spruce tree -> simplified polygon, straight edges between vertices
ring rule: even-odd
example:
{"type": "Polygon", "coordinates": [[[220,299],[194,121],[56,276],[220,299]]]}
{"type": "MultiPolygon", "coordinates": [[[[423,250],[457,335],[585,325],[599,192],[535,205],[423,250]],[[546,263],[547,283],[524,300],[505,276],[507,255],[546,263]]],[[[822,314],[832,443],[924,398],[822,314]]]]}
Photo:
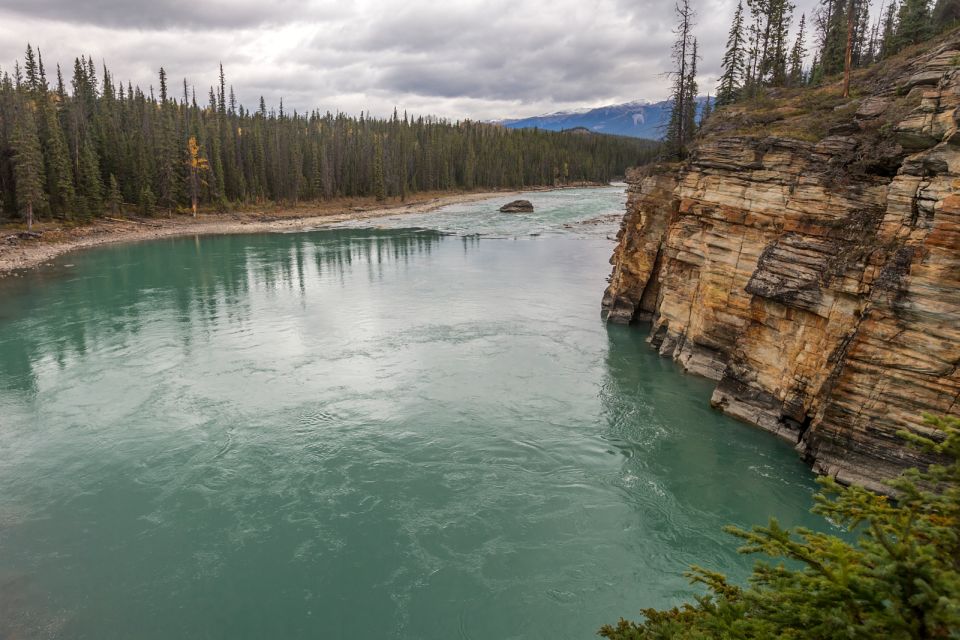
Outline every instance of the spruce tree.
{"type": "Polygon", "coordinates": [[[929,0],[904,0],[900,8],[897,29],[895,38],[898,48],[918,43],[928,38],[932,33],[932,27],[929,0]]]}
{"type": "Polygon", "coordinates": [[[760,80],[772,86],[781,86],[786,83],[787,71],[787,39],[792,18],[793,5],[786,0],[765,0],[763,6],[763,45],[759,75],[760,80]]]}
{"type": "MultiPolygon", "coordinates": [[[[425,189],[516,187],[528,184],[552,184],[570,179],[605,180],[653,156],[655,145],[645,141],[538,131],[506,130],[494,125],[429,118],[373,118],[368,112],[355,119],[344,114],[299,113],[295,110],[269,111],[264,100],[253,113],[239,104],[223,78],[211,91],[210,107],[198,105],[187,84],[182,102],[171,97],[165,68],[157,97],[129,83],[119,86],[105,65],[100,86],[90,57],[75,58],[72,82],[67,86],[58,65],[55,92],[47,92],[40,54],[33,47],[26,78],[16,62],[13,77],[0,78],[0,179],[4,180],[3,206],[11,211],[17,208],[13,177],[11,133],[16,110],[9,105],[27,100],[34,105],[45,175],[44,190],[53,215],[91,217],[112,211],[119,195],[150,213],[158,200],[167,210],[212,204],[222,208],[233,202],[296,202],[303,198],[373,196],[405,198],[409,193],[425,189]],[[191,189],[189,140],[192,135],[210,166],[196,190],[191,189]],[[39,91],[32,86],[35,66],[39,91]]],[[[689,66],[696,63],[688,49],[681,80],[684,102],[678,113],[687,143],[693,133],[694,93],[689,66]]]]}
{"type": "Polygon", "coordinates": [[[373,174],[374,194],[376,201],[382,201],[386,199],[386,194],[383,160],[383,150],[379,139],[375,145],[373,155],[373,174]]]}
{"type": "Polygon", "coordinates": [[[45,168],[50,209],[53,215],[66,218],[70,216],[75,205],[74,177],[69,155],[69,150],[54,102],[48,97],[43,100],[43,111],[42,144],[44,151],[45,168]]]}
{"type": "Polygon", "coordinates": [[[847,12],[848,0],[823,0],[823,5],[821,17],[823,42],[819,58],[822,71],[825,75],[832,75],[843,71],[847,37],[847,12]]]}
{"type": "Polygon", "coordinates": [[[674,30],[676,40],[673,47],[672,56],[675,66],[670,75],[674,81],[670,99],[671,103],[671,114],[665,138],[665,144],[669,154],[681,160],[685,155],[685,149],[693,134],[689,125],[692,119],[688,111],[691,102],[688,93],[690,82],[690,55],[694,47],[693,29],[695,13],[688,0],[682,0],[675,7],[676,16],[678,23],[674,30]]]}
{"type": "Polygon", "coordinates": [[[58,62],[57,67],[57,85],[56,92],[59,104],[63,104],[66,100],[67,96],[64,82],[61,68],[58,62]]]}
{"type": "Polygon", "coordinates": [[[111,213],[116,216],[122,214],[122,206],[123,198],[116,175],[110,174],[109,181],[108,203],[111,213]]]}
{"type": "Polygon", "coordinates": [[[163,67],[160,67],[159,72],[160,99],[161,103],[166,103],[168,95],[167,80],[167,75],[163,67]]]}
{"type": "Polygon", "coordinates": [[[80,204],[81,213],[86,219],[100,214],[102,209],[103,184],[99,169],[99,163],[97,155],[92,143],[89,138],[84,138],[80,150],[78,175],[77,173],[78,185],[77,193],[80,204]]]}
{"type": "Polygon", "coordinates": [[[713,110],[712,100],[710,95],[708,94],[706,98],[703,106],[701,112],[699,124],[698,126],[702,128],[712,114],[713,110]]]}
{"type": "Polygon", "coordinates": [[[805,46],[806,28],[806,16],[802,14],[799,26],[798,33],[790,55],[789,80],[789,84],[794,85],[800,85],[803,81],[803,64],[807,51],[805,46]]]}
{"type": "Polygon", "coordinates": [[[732,103],[738,99],[743,86],[746,59],[744,27],[743,1],[739,0],[730,29],[724,55],[721,64],[723,70],[717,91],[716,106],[720,107],[732,103]]]}
{"type": "Polygon", "coordinates": [[[156,199],[152,190],[149,185],[145,185],[141,190],[139,196],[139,207],[141,215],[147,217],[151,217],[155,214],[156,199]]]}
{"type": "Polygon", "coordinates": [[[884,18],[883,29],[880,46],[880,58],[886,58],[894,54],[897,51],[896,40],[897,16],[899,15],[899,6],[897,0],[891,0],[886,10],[884,18]]]}
{"type": "Polygon", "coordinates": [[[32,102],[25,101],[18,106],[12,137],[12,145],[16,199],[17,205],[27,224],[28,231],[32,229],[34,218],[44,206],[46,201],[44,186],[45,179],[42,153],[34,115],[32,102]]]}
{"type": "Polygon", "coordinates": [[[40,50],[38,47],[37,52],[37,57],[39,72],[39,84],[38,89],[45,94],[49,91],[49,86],[40,50]]]}
{"type": "Polygon", "coordinates": [[[866,0],[859,0],[855,2],[855,23],[854,38],[852,54],[852,64],[856,67],[862,67],[870,64],[873,60],[873,43],[870,32],[870,3],[866,0]]]}
{"type": "Polygon", "coordinates": [[[932,13],[932,24],[934,31],[941,32],[960,23],[960,0],[937,0],[932,13]]]}
{"type": "Polygon", "coordinates": [[[39,67],[31,45],[28,43],[26,48],[24,69],[26,84],[27,88],[31,91],[39,91],[40,79],[39,67]]]}
{"type": "Polygon", "coordinates": [[[180,190],[179,165],[179,146],[174,118],[174,109],[168,104],[163,104],[159,115],[159,125],[156,133],[157,169],[157,182],[159,189],[159,202],[171,214],[176,207],[180,190]]]}
{"type": "Polygon", "coordinates": [[[693,38],[686,82],[686,87],[684,91],[685,101],[683,112],[685,121],[684,124],[684,130],[687,137],[687,142],[692,141],[697,129],[697,119],[698,103],[697,99],[698,87],[696,79],[698,59],[698,43],[696,38],[693,38]]]}

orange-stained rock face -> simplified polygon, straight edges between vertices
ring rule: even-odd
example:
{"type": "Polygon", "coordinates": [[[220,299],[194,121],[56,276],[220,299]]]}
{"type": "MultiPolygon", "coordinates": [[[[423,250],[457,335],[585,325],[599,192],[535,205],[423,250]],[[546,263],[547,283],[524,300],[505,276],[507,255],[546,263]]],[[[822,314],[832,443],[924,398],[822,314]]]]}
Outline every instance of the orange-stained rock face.
{"type": "Polygon", "coordinates": [[[925,462],[896,435],[902,428],[926,434],[922,413],[960,414],[960,68],[960,35],[917,58],[858,105],[852,121],[816,143],[778,137],[706,135],[686,165],[659,167],[631,174],[628,205],[612,262],[614,268],[603,301],[604,316],[613,322],[652,321],[651,344],[690,371],[719,381],[711,403],[725,412],[791,440],[819,472],[876,489],[902,469],[925,462]],[[899,96],[917,106],[882,132],[897,141],[879,161],[865,160],[875,154],[879,118],[892,114],[899,96]]]}

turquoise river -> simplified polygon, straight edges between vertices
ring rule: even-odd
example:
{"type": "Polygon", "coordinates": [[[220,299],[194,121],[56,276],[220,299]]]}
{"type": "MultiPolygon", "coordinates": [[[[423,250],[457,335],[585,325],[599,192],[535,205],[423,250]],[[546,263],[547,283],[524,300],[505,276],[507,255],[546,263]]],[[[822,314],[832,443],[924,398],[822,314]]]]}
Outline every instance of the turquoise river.
{"type": "Polygon", "coordinates": [[[0,638],[185,639],[335,638],[424,639],[591,638],[602,623],[637,615],[641,606],[669,606],[695,593],[681,573],[693,562],[743,579],[751,565],[720,527],[763,523],[773,514],[784,523],[820,527],[809,513],[814,478],[787,443],[716,413],[709,406],[710,382],[684,374],[649,348],[644,327],[604,326],[598,309],[625,195],[621,187],[526,193],[538,209],[533,215],[499,214],[504,197],[301,233],[189,237],[113,246],[63,255],[50,266],[0,281],[0,638]]]}

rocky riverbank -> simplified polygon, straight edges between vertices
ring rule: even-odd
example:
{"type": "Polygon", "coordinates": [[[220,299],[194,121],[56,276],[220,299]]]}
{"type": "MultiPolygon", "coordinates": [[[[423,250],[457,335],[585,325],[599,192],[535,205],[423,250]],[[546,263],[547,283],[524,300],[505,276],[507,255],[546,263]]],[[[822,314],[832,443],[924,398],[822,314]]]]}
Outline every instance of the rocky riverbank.
{"type": "Polygon", "coordinates": [[[718,381],[711,403],[722,411],[789,439],[818,472],[876,489],[905,467],[926,463],[898,437],[900,429],[930,435],[921,415],[960,413],[960,64],[960,33],[955,32],[928,51],[891,62],[859,78],[859,97],[844,100],[835,87],[784,97],[769,104],[737,107],[717,113],[686,165],[653,167],[630,175],[628,208],[612,261],[614,268],[603,302],[604,315],[613,322],[652,321],[651,345],[690,371],[718,381]]]}

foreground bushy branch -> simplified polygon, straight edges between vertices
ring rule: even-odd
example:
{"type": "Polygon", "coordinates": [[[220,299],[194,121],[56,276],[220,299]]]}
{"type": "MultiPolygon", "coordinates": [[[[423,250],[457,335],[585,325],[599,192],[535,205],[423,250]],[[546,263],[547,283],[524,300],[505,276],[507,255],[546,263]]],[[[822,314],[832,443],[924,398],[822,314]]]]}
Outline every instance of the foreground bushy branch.
{"type": "Polygon", "coordinates": [[[904,433],[900,434],[915,446],[939,455],[946,461],[922,471],[913,468],[888,484],[897,498],[876,494],[859,487],[843,487],[830,477],[818,480],[823,489],[816,496],[813,511],[856,535],[855,543],[804,528],[785,529],[775,520],[748,531],[728,526],[727,531],[743,541],[741,553],[762,554],[779,562],[758,561],[746,587],[731,585],[723,575],[694,566],[688,575],[693,583],[705,586],[708,592],[691,603],[669,610],[643,609],[644,622],[620,621],[617,626],[603,626],[599,635],[612,640],[683,639],[915,639],[960,637],[960,418],[926,418],[938,435],[937,439],[904,433]]]}

